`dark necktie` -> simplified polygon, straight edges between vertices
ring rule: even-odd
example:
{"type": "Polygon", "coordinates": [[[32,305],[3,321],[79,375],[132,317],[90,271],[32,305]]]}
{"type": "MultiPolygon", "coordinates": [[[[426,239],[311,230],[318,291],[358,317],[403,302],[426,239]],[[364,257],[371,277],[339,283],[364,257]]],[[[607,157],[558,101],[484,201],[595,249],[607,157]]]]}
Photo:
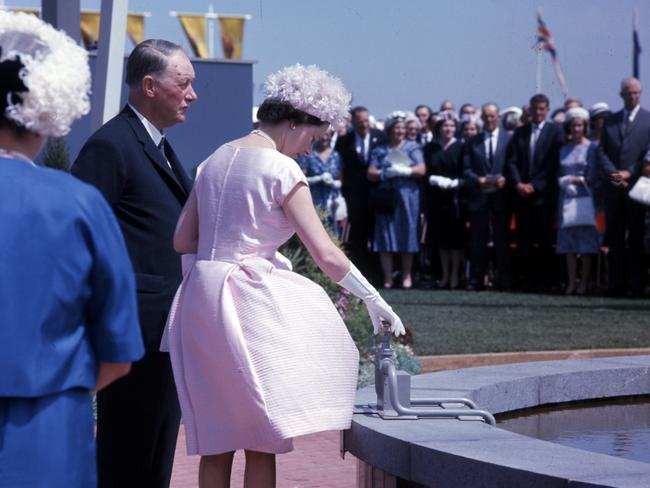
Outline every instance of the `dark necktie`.
{"type": "Polygon", "coordinates": [[[165,139],[163,136],[160,141],[157,147],[159,147],[158,148],[162,155],[165,160],[167,160],[167,158],[165,152],[164,143],[165,145],[165,139]]]}
{"type": "Polygon", "coordinates": [[[492,139],[493,141],[493,136],[494,135],[490,134],[489,141],[489,148],[488,161],[489,169],[492,169],[494,163],[493,144],[492,139]]]}

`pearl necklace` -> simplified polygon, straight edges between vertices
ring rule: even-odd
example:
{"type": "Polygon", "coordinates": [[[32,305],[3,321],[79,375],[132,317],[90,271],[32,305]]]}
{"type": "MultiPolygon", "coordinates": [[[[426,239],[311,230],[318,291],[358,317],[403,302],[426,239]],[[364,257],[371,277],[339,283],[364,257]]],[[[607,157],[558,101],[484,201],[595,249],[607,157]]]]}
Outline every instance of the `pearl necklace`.
{"type": "Polygon", "coordinates": [[[18,151],[7,149],[0,147],[0,156],[4,154],[5,154],[11,157],[8,158],[11,159],[21,160],[30,164],[34,166],[36,166],[35,164],[29,157],[22,153],[18,151]]]}
{"type": "Polygon", "coordinates": [[[259,129],[254,129],[256,130],[251,131],[251,134],[254,134],[259,136],[265,139],[272,144],[272,149],[277,150],[277,146],[274,140],[265,132],[259,129]]]}

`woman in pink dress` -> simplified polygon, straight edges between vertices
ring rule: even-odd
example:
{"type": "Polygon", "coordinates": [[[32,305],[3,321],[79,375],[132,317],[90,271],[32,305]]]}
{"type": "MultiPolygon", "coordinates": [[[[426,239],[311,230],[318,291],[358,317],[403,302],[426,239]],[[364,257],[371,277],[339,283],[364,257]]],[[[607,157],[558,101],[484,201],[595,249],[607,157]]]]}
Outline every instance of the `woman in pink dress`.
{"type": "Polygon", "coordinates": [[[346,429],[350,424],[356,387],[358,352],[326,291],[308,279],[291,271],[291,264],[276,250],[296,232],[324,274],[365,301],[376,333],[385,319],[396,336],[405,331],[399,318],[329,238],[313,206],[307,182],[294,157],[306,153],[330,125],[336,126],[348,113],[350,96],[340,82],[315,66],[294,65],[270,76],[266,84],[267,97],[257,113],[261,128],[240,139],[224,144],[199,166],[195,185],[177,226],[173,242],[178,253],[196,256],[185,256],[184,278],[172,306],[163,348],[169,347],[186,431],[188,454],[200,454],[199,486],[228,486],[234,452],[240,448],[246,451],[245,487],[275,487],[275,454],[291,451],[293,437],[320,431],[346,429]]]}

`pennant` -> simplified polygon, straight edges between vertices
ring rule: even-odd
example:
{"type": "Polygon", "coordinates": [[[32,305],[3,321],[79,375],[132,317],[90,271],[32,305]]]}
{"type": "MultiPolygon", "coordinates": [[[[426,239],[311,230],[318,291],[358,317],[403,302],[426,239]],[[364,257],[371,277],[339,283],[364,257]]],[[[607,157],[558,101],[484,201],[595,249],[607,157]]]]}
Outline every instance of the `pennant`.
{"type": "Polygon", "coordinates": [[[144,41],[145,39],[144,23],[145,15],[143,14],[128,14],[127,21],[127,34],[134,45],[136,45],[144,41]]]}
{"type": "Polygon", "coordinates": [[[228,59],[241,59],[242,51],[244,24],[247,17],[244,16],[227,16],[219,15],[220,30],[224,57],[228,59]]]}
{"type": "Polygon", "coordinates": [[[208,58],[208,51],[206,41],[206,20],[204,15],[199,15],[179,14],[178,18],[196,57],[203,58],[208,58]]]}
{"type": "Polygon", "coordinates": [[[96,11],[88,12],[90,11],[82,11],[80,14],[81,37],[83,41],[84,45],[87,50],[92,50],[97,49],[97,45],[99,37],[100,17],[100,12],[96,11]]]}

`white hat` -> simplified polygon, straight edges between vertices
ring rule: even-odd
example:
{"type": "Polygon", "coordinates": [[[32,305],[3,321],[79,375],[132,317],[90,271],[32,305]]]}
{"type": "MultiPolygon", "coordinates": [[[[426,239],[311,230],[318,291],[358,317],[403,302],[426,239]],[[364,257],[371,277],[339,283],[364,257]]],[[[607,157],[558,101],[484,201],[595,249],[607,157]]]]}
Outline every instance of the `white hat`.
{"type": "Polygon", "coordinates": [[[347,118],[350,108],[351,95],[345,88],[340,80],[315,65],[304,66],[300,64],[295,64],[270,75],[265,84],[266,98],[278,99],[289,103],[293,108],[300,110],[336,127],[347,118]]]}
{"type": "Polygon", "coordinates": [[[609,105],[605,102],[597,102],[591,106],[590,110],[589,110],[591,118],[599,116],[610,116],[611,112],[609,105]]]}
{"type": "Polygon", "coordinates": [[[582,107],[573,107],[565,112],[565,122],[569,122],[575,118],[579,118],[585,121],[589,121],[590,116],[588,111],[582,107]]]}
{"type": "Polygon", "coordinates": [[[47,136],[63,136],[69,132],[71,124],[90,110],[89,94],[91,83],[87,52],[63,32],[55,29],[31,14],[0,11],[0,105],[4,110],[5,117],[28,130],[47,136]]]}

